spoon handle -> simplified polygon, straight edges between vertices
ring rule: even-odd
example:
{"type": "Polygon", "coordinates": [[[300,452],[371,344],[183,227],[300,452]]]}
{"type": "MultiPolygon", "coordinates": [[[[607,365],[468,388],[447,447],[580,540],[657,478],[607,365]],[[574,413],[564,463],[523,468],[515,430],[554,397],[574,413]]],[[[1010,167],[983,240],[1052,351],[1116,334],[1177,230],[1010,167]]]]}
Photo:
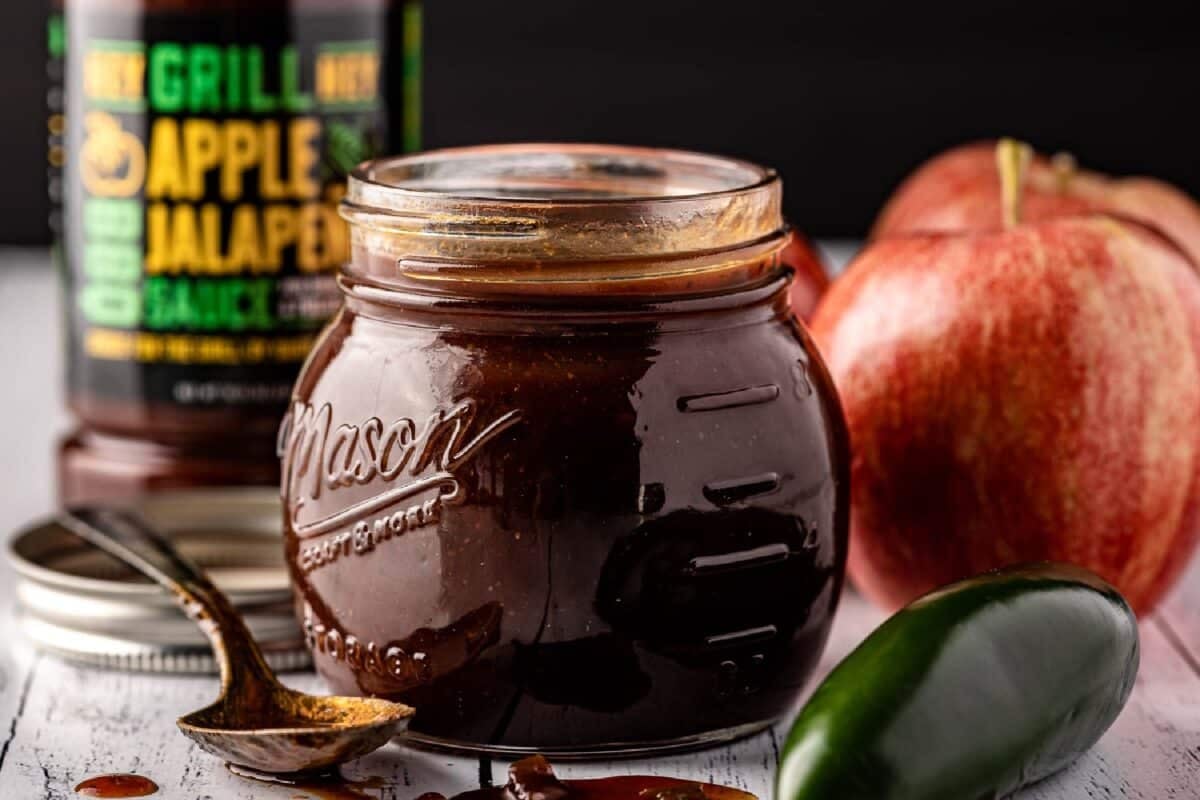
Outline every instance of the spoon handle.
{"type": "Polygon", "coordinates": [[[138,515],[130,512],[95,507],[75,507],[60,513],[57,520],[60,525],[84,540],[115,557],[174,593],[187,615],[199,625],[209,640],[219,667],[223,692],[252,703],[262,690],[277,683],[260,650],[239,614],[222,591],[214,585],[202,571],[138,515]]]}

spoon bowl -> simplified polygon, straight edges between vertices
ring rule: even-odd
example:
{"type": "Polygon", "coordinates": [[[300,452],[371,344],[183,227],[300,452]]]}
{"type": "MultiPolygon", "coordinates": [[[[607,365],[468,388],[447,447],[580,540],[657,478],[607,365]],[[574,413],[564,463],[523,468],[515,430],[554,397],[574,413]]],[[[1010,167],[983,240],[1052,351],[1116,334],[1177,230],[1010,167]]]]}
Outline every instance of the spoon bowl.
{"type": "Polygon", "coordinates": [[[276,775],[326,770],[374,751],[405,730],[415,710],[408,706],[376,698],[308,695],[279,684],[241,618],[223,593],[142,519],[131,513],[107,509],[77,508],[61,513],[57,523],[81,538],[120,559],[173,592],[190,618],[197,622],[210,640],[221,674],[221,695],[215,703],[179,718],[177,727],[201,748],[233,765],[261,773],[276,775]]]}
{"type": "Polygon", "coordinates": [[[268,716],[251,715],[241,708],[232,708],[223,700],[181,717],[177,722],[179,729],[203,749],[236,765],[271,774],[294,773],[322,770],[363,756],[379,748],[406,728],[413,711],[409,707],[379,699],[312,696],[283,688],[275,697],[275,707],[267,711],[268,716]]]}

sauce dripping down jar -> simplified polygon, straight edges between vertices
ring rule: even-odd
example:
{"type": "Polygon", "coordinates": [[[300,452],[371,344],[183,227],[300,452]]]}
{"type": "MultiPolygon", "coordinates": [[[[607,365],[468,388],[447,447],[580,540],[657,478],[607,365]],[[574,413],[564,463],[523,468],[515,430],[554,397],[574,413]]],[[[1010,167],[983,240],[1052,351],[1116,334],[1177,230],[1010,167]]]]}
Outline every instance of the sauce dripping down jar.
{"type": "Polygon", "coordinates": [[[788,306],[780,180],[772,171],[748,163],[691,153],[584,145],[510,145],[449,150],[368,163],[353,174],[341,213],[350,222],[352,258],[340,277],[345,306],[328,325],[301,373],[280,435],[287,552],[297,606],[317,668],[335,691],[401,698],[419,709],[410,735],[426,744],[502,753],[602,754],[687,748],[760,730],[789,709],[821,653],[841,586],[846,553],[848,456],[842,415],[824,364],[788,306]]]}

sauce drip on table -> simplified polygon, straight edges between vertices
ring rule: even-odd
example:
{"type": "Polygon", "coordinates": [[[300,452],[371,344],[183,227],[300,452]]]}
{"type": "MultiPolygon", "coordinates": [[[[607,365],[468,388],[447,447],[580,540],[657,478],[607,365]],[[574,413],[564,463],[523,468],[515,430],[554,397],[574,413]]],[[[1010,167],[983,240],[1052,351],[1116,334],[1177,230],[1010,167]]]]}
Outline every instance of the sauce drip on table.
{"type": "MultiPolygon", "coordinates": [[[[757,800],[755,795],[734,788],[674,778],[653,776],[621,776],[599,779],[559,780],[547,760],[541,756],[533,756],[514,763],[510,768],[506,786],[476,790],[456,795],[452,800],[757,800]]],[[[430,800],[428,795],[421,796],[430,800]]]]}
{"type": "Polygon", "coordinates": [[[133,798],[149,796],[158,792],[159,788],[155,782],[145,777],[133,774],[118,773],[96,776],[85,780],[76,785],[74,791],[78,794],[89,797],[102,798],[133,798]]]}
{"type": "MultiPolygon", "coordinates": [[[[599,779],[559,780],[548,761],[543,756],[530,756],[511,765],[506,786],[474,790],[456,795],[450,800],[759,800],[753,794],[729,787],[674,778],[654,776],[621,776],[599,779]]],[[[336,772],[320,775],[279,776],[262,774],[227,764],[231,772],[241,777],[291,787],[299,793],[294,798],[321,800],[369,800],[376,796],[363,790],[384,788],[387,784],[383,779],[374,777],[361,780],[348,780],[336,772]]],[[[415,800],[446,800],[446,796],[428,791],[415,800]]]]}

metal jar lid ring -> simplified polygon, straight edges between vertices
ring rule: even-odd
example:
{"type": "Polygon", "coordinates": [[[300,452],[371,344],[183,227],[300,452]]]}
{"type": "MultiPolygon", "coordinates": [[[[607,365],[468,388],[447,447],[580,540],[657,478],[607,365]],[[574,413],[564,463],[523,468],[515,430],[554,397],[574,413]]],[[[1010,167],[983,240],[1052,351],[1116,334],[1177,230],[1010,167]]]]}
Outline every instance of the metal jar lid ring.
{"type": "MultiPolygon", "coordinates": [[[[52,521],[39,521],[19,531],[10,541],[7,556],[17,576],[16,594],[20,611],[19,626],[38,648],[77,662],[119,670],[188,674],[211,674],[217,671],[207,642],[196,626],[181,613],[173,597],[104,553],[89,546],[52,521]]],[[[276,490],[238,488],[159,493],[137,504],[135,508],[208,573],[244,616],[273,670],[282,671],[306,668],[311,662],[292,609],[292,599],[282,550],[280,502],[276,490]]]]}

